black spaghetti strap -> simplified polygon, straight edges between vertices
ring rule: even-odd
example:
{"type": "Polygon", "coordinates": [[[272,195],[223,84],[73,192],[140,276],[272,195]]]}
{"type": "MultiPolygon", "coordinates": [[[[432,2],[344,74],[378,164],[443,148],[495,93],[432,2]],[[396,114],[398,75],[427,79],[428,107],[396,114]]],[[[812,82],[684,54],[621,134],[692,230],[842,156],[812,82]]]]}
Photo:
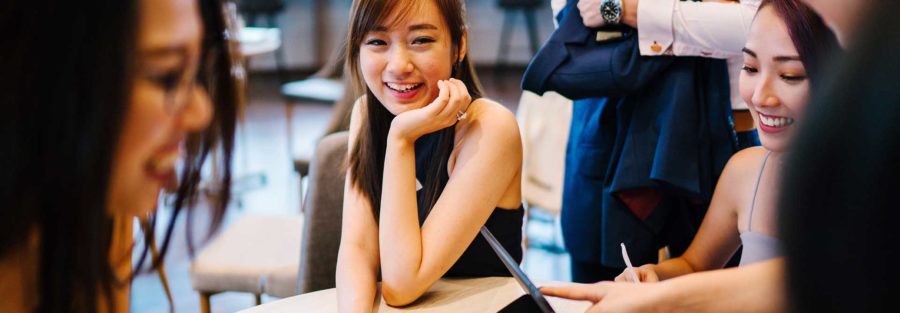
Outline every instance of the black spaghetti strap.
{"type": "Polygon", "coordinates": [[[761,178],[771,151],[767,151],[761,166],[757,179],[752,200],[751,205],[749,212],[748,219],[748,225],[747,232],[751,231],[752,227],[752,222],[753,212],[755,207],[755,203],[761,178]]]}

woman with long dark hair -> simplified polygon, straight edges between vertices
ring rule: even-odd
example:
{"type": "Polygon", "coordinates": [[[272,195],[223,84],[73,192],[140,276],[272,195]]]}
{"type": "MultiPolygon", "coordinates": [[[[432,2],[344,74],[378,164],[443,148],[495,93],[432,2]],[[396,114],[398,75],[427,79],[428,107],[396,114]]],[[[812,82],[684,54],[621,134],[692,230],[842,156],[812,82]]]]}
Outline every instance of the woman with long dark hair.
{"type": "MultiPolygon", "coordinates": [[[[166,186],[173,190],[173,213],[156,265],[165,254],[176,216],[195,205],[201,168],[212,150],[220,152],[218,184],[229,185],[229,169],[238,101],[237,90],[222,4],[217,0],[158,0],[49,3],[13,0],[0,5],[0,26],[11,31],[0,39],[0,64],[6,73],[0,77],[3,96],[0,117],[0,204],[0,311],[81,312],[127,312],[133,242],[131,227],[134,217],[153,220],[161,189],[166,186]]],[[[227,187],[212,205],[214,226],[219,224],[229,197],[227,187]]],[[[152,226],[145,236],[153,237],[152,226]]]]}
{"type": "Polygon", "coordinates": [[[836,37],[810,8],[796,0],[764,0],[753,22],[744,50],[744,64],[740,79],[740,91],[757,124],[762,146],[744,149],[733,156],[725,167],[714,194],[710,207],[694,240],[683,255],[657,264],[649,264],[633,269],[628,269],[615,279],[619,282],[634,282],[632,276],[641,282],[651,282],[645,285],[604,283],[560,288],[543,288],[546,294],[593,300],[597,305],[590,311],[603,312],[642,311],[663,308],[674,311],[703,312],[783,311],[783,293],[780,285],[783,260],[779,237],[776,231],[777,198],[781,189],[780,174],[784,169],[783,162],[793,143],[798,126],[803,124],[810,92],[823,80],[822,66],[826,56],[839,49],[836,37]],[[742,245],[741,267],[751,267],[694,275],[689,274],[720,269],[742,245]],[[747,273],[755,275],[748,280],[747,273]]]}
{"type": "Polygon", "coordinates": [[[349,168],[344,201],[342,234],[336,277],[341,311],[366,311],[372,308],[379,272],[382,279],[381,292],[389,305],[405,305],[420,297],[435,281],[444,276],[510,276],[484,239],[476,237],[484,224],[517,259],[521,260],[521,230],[523,215],[520,190],[522,151],[518,128],[513,114],[499,104],[483,97],[469,57],[464,2],[460,0],[407,1],[357,0],[352,5],[348,38],[347,65],[361,96],[352,112],[349,145],[349,168]]]}

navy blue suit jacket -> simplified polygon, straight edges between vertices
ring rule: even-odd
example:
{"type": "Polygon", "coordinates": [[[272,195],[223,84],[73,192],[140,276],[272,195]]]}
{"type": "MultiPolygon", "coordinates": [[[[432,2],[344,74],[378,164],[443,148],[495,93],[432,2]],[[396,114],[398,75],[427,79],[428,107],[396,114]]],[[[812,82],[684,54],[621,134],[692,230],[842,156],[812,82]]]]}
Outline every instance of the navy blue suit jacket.
{"type": "Polygon", "coordinates": [[[563,196],[562,222],[565,245],[574,261],[599,262],[611,267],[624,267],[618,243],[627,244],[633,261],[638,264],[656,262],[658,247],[669,245],[677,254],[689,245],[703,218],[717,180],[728,159],[736,151],[737,143],[731,120],[729,84],[725,61],[691,57],[645,57],[639,55],[637,36],[634,32],[620,40],[603,44],[591,43],[593,32],[584,27],[574,1],[569,1],[566,10],[577,13],[563,15],[559,29],[554,33],[529,66],[523,79],[523,88],[540,93],[551,89],[575,100],[566,160],[563,196]],[[614,195],[618,191],[649,186],[663,192],[662,203],[644,220],[639,219],[614,195]]]}

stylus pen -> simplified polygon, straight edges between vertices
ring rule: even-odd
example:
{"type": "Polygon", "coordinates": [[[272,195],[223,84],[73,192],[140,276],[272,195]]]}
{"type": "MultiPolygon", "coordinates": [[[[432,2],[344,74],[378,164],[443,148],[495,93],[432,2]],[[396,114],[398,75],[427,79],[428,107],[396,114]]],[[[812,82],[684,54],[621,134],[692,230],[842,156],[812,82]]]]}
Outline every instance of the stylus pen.
{"type": "Polygon", "coordinates": [[[630,274],[632,281],[636,283],[640,283],[640,280],[639,280],[635,270],[630,260],[625,246],[624,243],[620,243],[623,258],[626,265],[626,271],[630,274]]]}

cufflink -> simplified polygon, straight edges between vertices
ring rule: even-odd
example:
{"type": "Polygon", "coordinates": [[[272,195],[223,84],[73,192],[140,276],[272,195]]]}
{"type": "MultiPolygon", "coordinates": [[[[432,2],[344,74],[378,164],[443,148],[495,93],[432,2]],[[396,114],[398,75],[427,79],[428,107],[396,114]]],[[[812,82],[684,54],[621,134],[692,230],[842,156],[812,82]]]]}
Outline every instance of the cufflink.
{"type": "Polygon", "coordinates": [[[655,53],[660,53],[662,50],[662,46],[655,41],[651,44],[650,49],[655,53]]]}

